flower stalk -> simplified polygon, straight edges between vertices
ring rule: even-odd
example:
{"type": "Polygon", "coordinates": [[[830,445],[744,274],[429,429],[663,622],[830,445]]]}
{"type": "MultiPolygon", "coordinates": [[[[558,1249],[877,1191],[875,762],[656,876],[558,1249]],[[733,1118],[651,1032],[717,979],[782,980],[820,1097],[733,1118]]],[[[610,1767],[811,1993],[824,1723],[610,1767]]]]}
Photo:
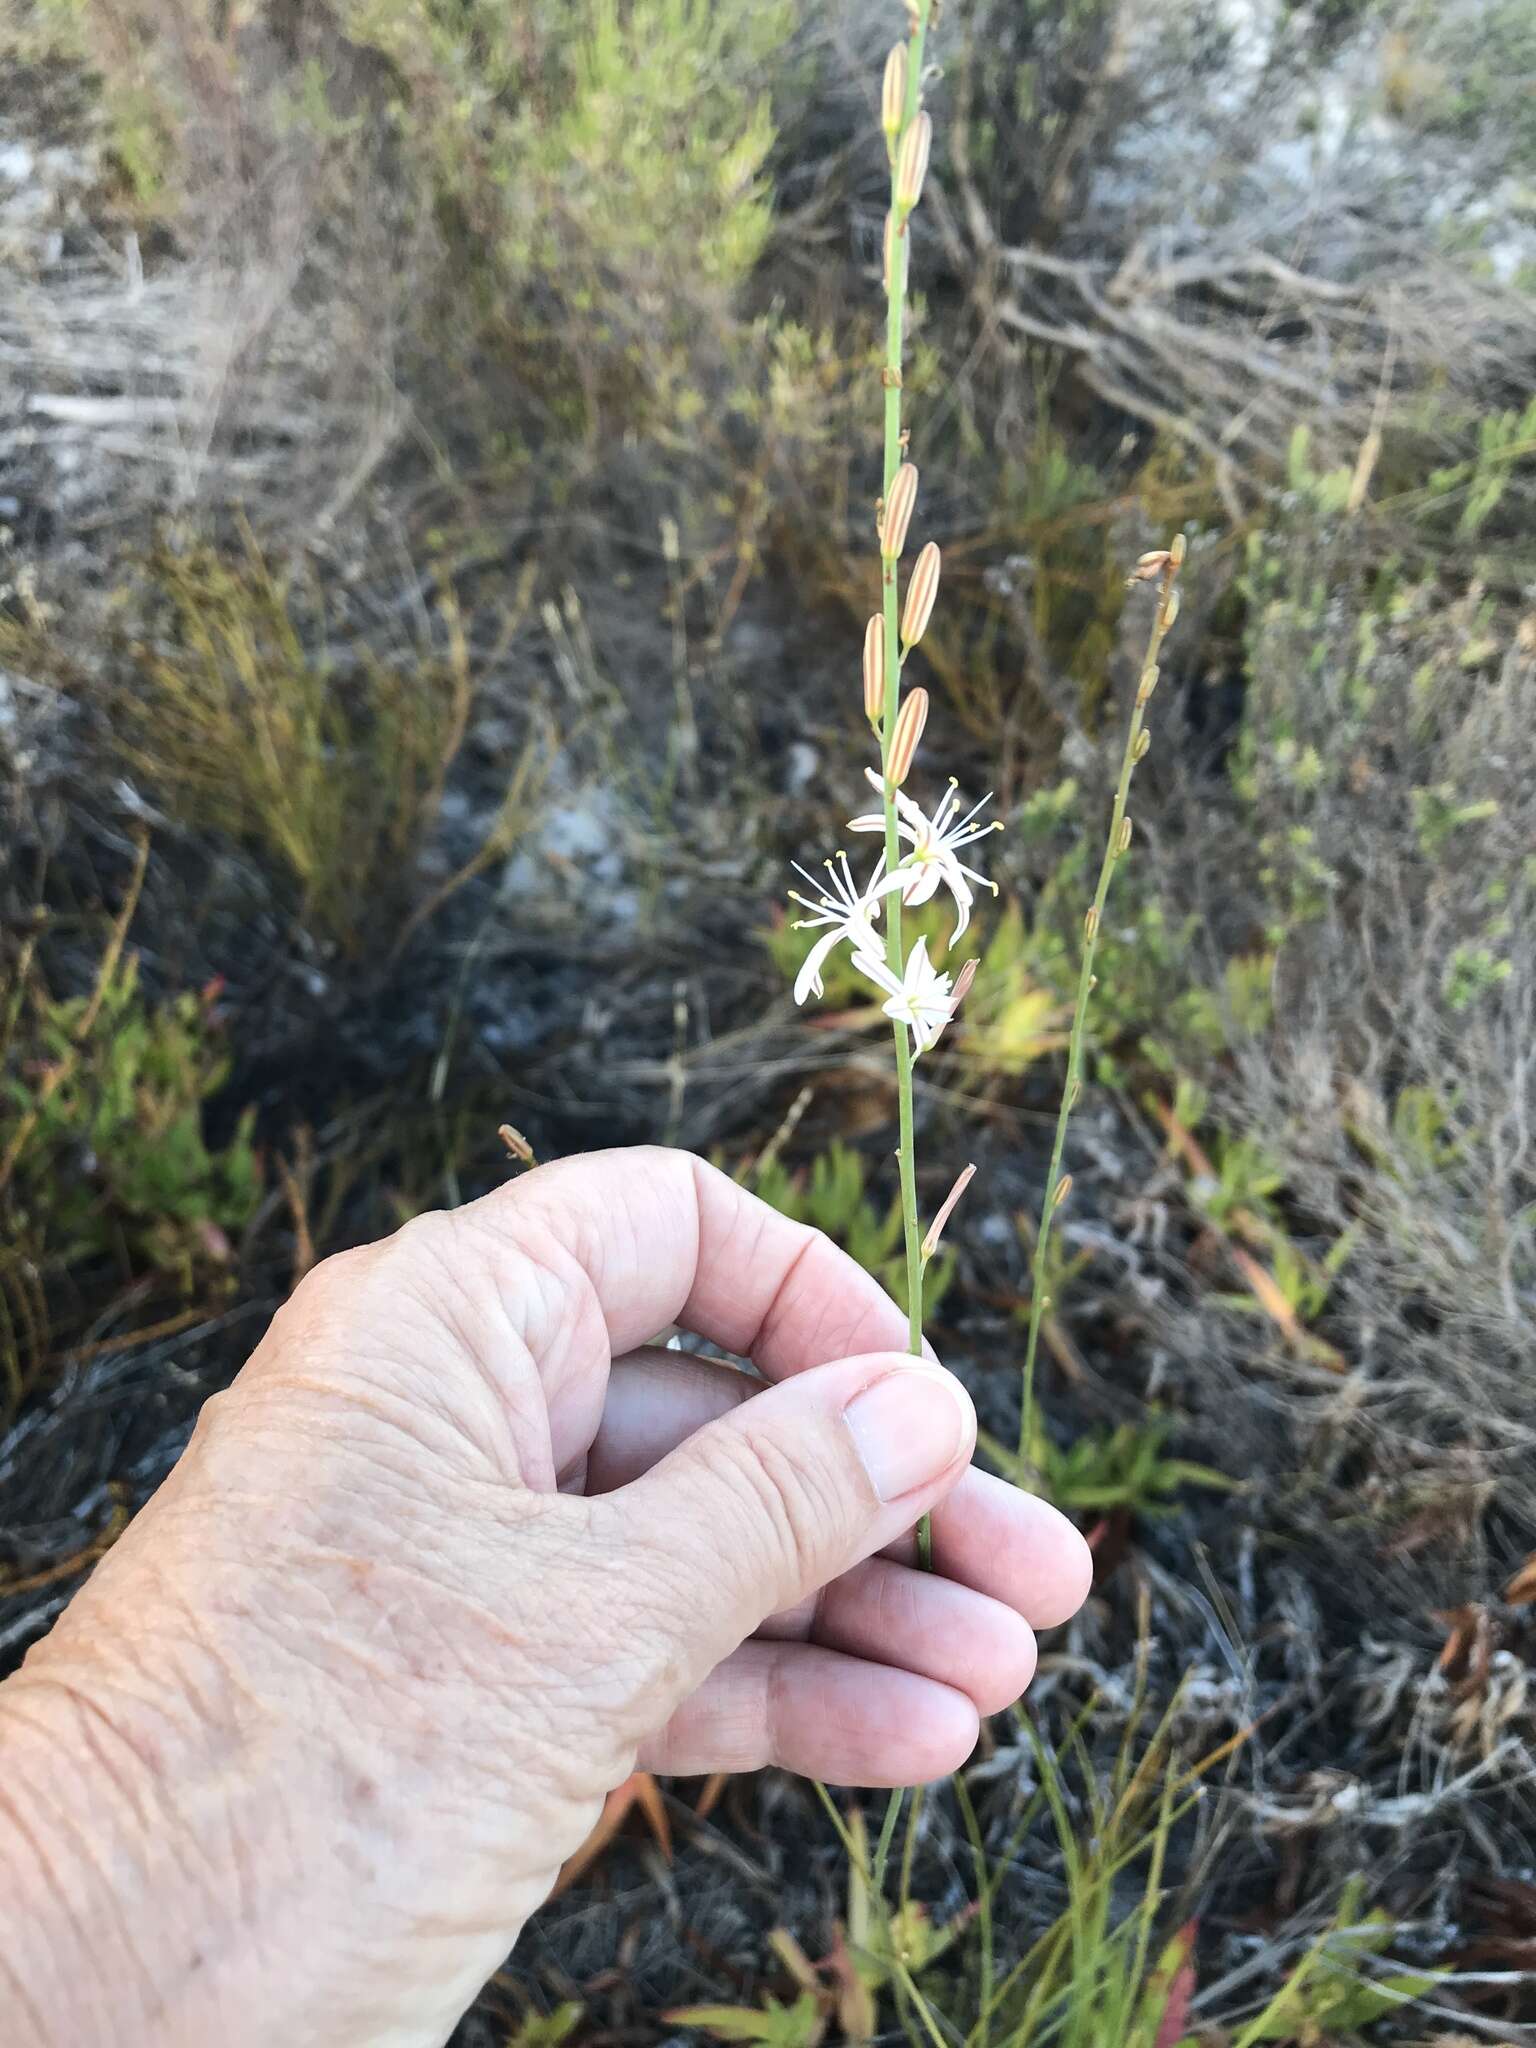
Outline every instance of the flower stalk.
{"type": "Polygon", "coordinates": [[[1027,1470],[1036,1438],[1035,1369],[1043,1317],[1048,1309],[1046,1260],[1054,1219],[1071,1190],[1071,1176],[1061,1170],[1070,1117],[1080,1098],[1089,1001],[1096,984],[1094,963],[1111,877],[1129,850],[1132,828],[1127,809],[1133,770],[1145,757],[1151,740],[1142,719],[1158,683],[1160,649],[1179,612],[1176,581],[1187,547],[1181,533],[1168,548],[1143,555],[1130,582],[1156,582],[1157,600],[1122,757],[1108,834],[1094,897],[1084,919],[1082,955],[1068,1047],[1067,1067],[1033,1256],[1031,1299],[1022,1382],[1018,1460],[1021,1478],[1027,1470]]]}
{"type": "MultiPolygon", "coordinates": [[[[904,88],[899,125],[886,131],[892,172],[885,277],[887,299],[886,346],[883,373],[883,463],[880,543],[885,689],[882,724],[883,818],[886,869],[894,872],[901,857],[895,789],[889,770],[897,727],[902,663],[898,563],[916,494],[917,472],[905,462],[902,415],[905,309],[910,265],[910,216],[917,192],[903,203],[917,164],[911,139],[918,119],[926,40],[934,0],[914,0],[904,65],[888,62],[887,79],[899,68],[904,88]]],[[[898,1164],[905,1261],[910,1352],[921,1356],[923,1336],[923,1265],[917,1203],[912,1054],[905,1026],[893,1021],[898,1097],[898,1164]]],[[[886,963],[896,977],[905,972],[900,892],[890,897],[886,930],[886,963]]],[[[916,1535],[921,1568],[931,1569],[931,1518],[923,1516],[916,1535]]],[[[927,135],[921,141],[922,165],[927,168],[927,135]]]]}
{"type": "MultiPolygon", "coordinates": [[[[825,883],[800,870],[814,893],[794,897],[806,914],[798,925],[816,933],[796,980],[795,1000],[822,993],[822,969],[835,949],[848,945],[854,969],[876,988],[892,1027],[898,1103],[898,1160],[910,1352],[922,1355],[924,1270],[975,1168],[966,1167],[924,1237],[918,1219],[913,1078],[915,1062],[936,1045],[975,977],[975,958],[965,961],[956,978],[930,960],[926,934],[906,948],[902,912],[947,891],[957,912],[950,945],[968,928],[975,886],[994,886],[960,855],[996,827],[978,818],[990,798],[966,810],[953,782],[930,813],[904,789],[918,754],[929,709],[928,692],[917,687],[902,695],[903,664],[926,630],[937,598],[941,565],[938,546],[927,542],[917,553],[902,606],[900,567],[917,502],[919,473],[909,460],[902,414],[903,360],[911,217],[921,195],[931,148],[931,119],[920,105],[926,38],[937,0],[908,0],[909,35],[886,61],[880,108],[892,179],[881,261],[886,300],[881,491],[876,516],[881,586],[881,610],[867,623],[862,652],[862,706],[880,747],[879,767],[866,772],[880,799],[880,810],[848,820],[851,831],[879,834],[882,851],[867,882],[857,880],[845,855],[825,864],[825,883]]],[[[872,1896],[882,1900],[886,1864],[903,1795],[897,1791],[888,1805],[869,1873],[872,1896]]],[[[924,1515],[915,1535],[919,1565],[932,1569],[931,1525],[924,1515]]]]}

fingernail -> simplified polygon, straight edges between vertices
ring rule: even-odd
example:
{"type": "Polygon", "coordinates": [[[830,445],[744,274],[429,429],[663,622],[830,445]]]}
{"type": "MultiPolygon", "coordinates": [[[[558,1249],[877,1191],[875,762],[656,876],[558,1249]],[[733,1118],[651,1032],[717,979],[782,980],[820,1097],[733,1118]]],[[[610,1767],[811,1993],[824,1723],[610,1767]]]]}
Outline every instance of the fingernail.
{"type": "Polygon", "coordinates": [[[855,1396],[843,1413],[873,1487],[882,1501],[893,1501],[939,1475],[953,1463],[971,1437],[972,1419],[971,1403],[960,1384],[948,1372],[915,1364],[890,1372],[855,1396]]]}

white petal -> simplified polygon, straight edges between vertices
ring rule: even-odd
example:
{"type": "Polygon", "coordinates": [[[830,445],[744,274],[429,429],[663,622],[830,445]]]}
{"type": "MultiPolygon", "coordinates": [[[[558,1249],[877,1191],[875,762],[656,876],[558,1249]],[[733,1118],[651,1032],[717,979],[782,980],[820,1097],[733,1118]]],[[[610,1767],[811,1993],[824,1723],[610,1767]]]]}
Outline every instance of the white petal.
{"type": "Polygon", "coordinates": [[[898,870],[907,879],[903,888],[903,904],[910,907],[918,907],[930,901],[937,891],[943,879],[938,862],[924,861],[898,870]]]}
{"type": "Polygon", "coordinates": [[[951,892],[959,913],[956,925],[949,942],[953,944],[962,936],[968,926],[974,899],[963,870],[957,862],[945,861],[943,865],[943,879],[951,892]]]}
{"type": "Polygon", "coordinates": [[[811,993],[820,998],[824,992],[820,969],[832,949],[846,936],[846,927],[838,925],[817,940],[797,974],[793,991],[794,1001],[801,1005],[811,993]]]}
{"type": "Polygon", "coordinates": [[[884,959],[870,952],[856,952],[853,963],[856,969],[894,998],[904,997],[903,985],[884,959]]]}
{"type": "Polygon", "coordinates": [[[933,970],[928,957],[926,934],[915,939],[906,961],[904,983],[908,990],[919,991],[933,979],[933,970]]]}
{"type": "Polygon", "coordinates": [[[884,831],[885,821],[882,814],[865,814],[848,821],[848,829],[857,832],[884,831]]]}

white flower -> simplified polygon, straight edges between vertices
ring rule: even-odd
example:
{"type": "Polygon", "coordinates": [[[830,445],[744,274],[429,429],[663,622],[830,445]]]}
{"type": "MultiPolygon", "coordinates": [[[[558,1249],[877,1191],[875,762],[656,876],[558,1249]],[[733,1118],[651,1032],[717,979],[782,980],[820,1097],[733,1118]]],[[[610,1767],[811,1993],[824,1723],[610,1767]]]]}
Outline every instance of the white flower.
{"type": "MultiPolygon", "coordinates": [[[[1001,828],[999,822],[976,823],[980,811],[990,799],[990,792],[961,818],[957,785],[953,779],[931,818],[899,790],[894,793],[899,836],[912,846],[898,870],[903,904],[910,907],[928,902],[943,884],[949,888],[960,915],[950,942],[959,939],[969,923],[973,898],[972,883],[995,890],[997,886],[958,859],[958,850],[1001,828]]],[[[866,814],[850,821],[850,830],[884,832],[884,814],[866,814]]],[[[865,771],[875,789],[884,794],[884,781],[875,770],[865,771]]]]}
{"type": "Polygon", "coordinates": [[[954,1006],[950,976],[935,969],[928,958],[926,937],[918,938],[907,957],[904,975],[899,979],[884,959],[872,952],[856,952],[854,965],[886,993],[889,999],[882,1005],[884,1014],[911,1030],[914,1055],[931,1046],[951,1019],[954,1006]]]}
{"type": "Polygon", "coordinates": [[[846,853],[824,863],[829,882],[821,884],[798,863],[792,864],[817,893],[812,899],[791,890],[790,899],[812,914],[795,922],[795,929],[828,928],[812,947],[797,975],[793,992],[796,1003],[803,1003],[808,994],[823,995],[822,966],[830,952],[846,939],[855,952],[878,956],[880,941],[873,922],[880,910],[880,896],[900,884],[899,878],[885,875],[885,858],[882,852],[863,892],[856,886],[846,853]]]}

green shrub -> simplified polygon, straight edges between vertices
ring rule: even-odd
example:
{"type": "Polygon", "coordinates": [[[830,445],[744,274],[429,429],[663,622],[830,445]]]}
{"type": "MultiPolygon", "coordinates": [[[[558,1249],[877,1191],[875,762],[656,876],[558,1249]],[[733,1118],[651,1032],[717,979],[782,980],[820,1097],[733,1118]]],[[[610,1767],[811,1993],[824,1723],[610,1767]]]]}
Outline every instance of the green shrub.
{"type": "Polygon", "coordinates": [[[249,1219],[261,1184],[252,1140],[253,1110],[243,1114],[227,1143],[211,1148],[204,1129],[204,1105],[228,1076],[229,1063],[213,1018],[214,993],[184,993],[153,1004],[141,989],[137,957],[122,957],[93,995],[58,1000],[33,990],[2,1086],[16,1120],[12,1196],[21,1229],[38,1229],[55,1258],[69,1264],[126,1251],[130,1267],[182,1270],[197,1259],[226,1259],[229,1237],[249,1219]]]}
{"type": "MultiPolygon", "coordinates": [[[[243,559],[228,560],[209,545],[157,550],[144,565],[155,603],[146,629],[122,637],[123,680],[112,701],[115,748],[177,822],[257,848],[290,884],[299,919],[351,956],[394,940],[421,911],[413,884],[416,859],[437,818],[445,782],[464,740],[475,692],[465,637],[452,604],[442,606],[443,646],[384,661],[364,645],[334,637],[316,586],[277,573],[249,540],[243,559]]],[[[472,866],[510,849],[526,824],[539,755],[532,741],[510,773],[506,797],[472,866]]]]}

